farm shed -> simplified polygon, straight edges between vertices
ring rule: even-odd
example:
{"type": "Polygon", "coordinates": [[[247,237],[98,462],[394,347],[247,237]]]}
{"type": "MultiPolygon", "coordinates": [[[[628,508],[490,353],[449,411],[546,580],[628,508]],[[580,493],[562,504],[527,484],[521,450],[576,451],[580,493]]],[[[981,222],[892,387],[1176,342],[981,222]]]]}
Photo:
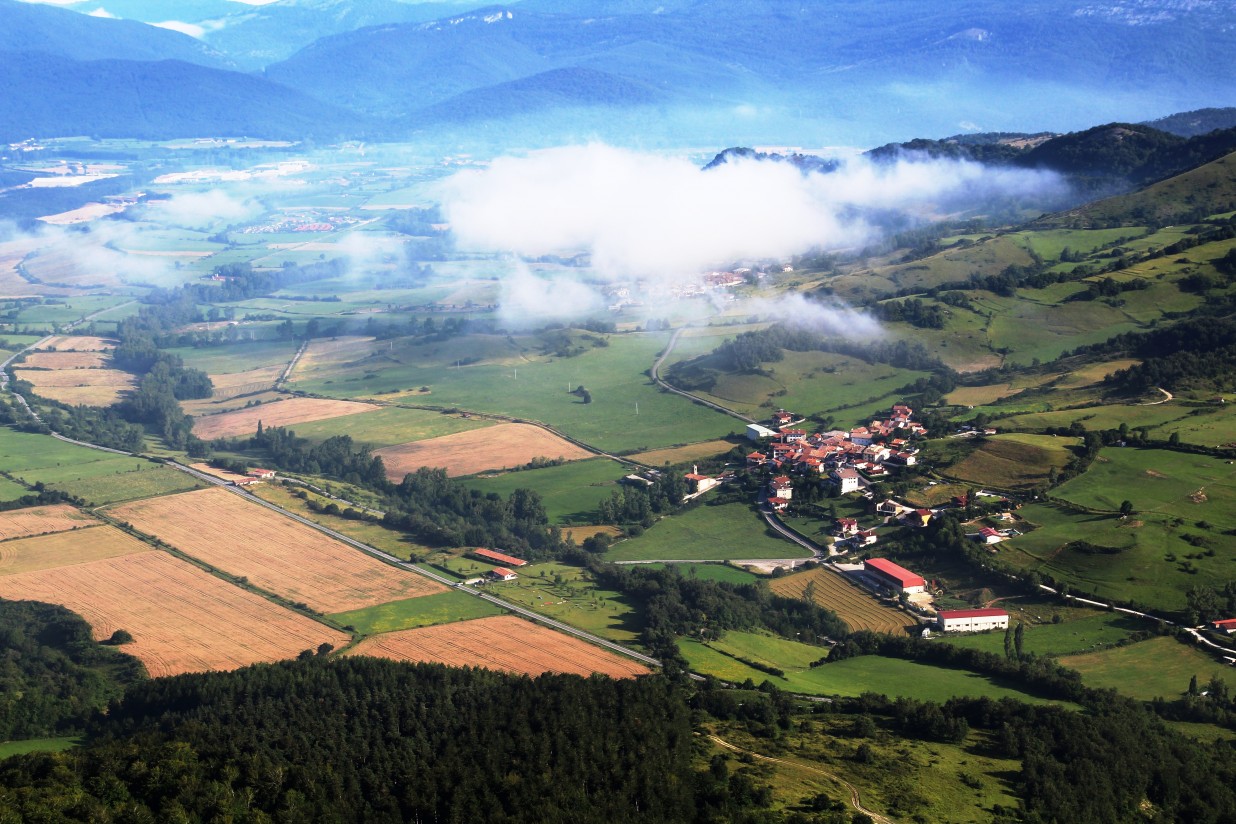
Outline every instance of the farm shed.
{"type": "Polygon", "coordinates": [[[501,567],[496,567],[488,573],[494,581],[509,581],[514,580],[518,577],[516,573],[509,569],[501,567]]]}
{"type": "Polygon", "coordinates": [[[945,632],[974,632],[998,629],[1006,629],[1009,624],[1009,616],[1007,612],[1000,609],[991,608],[983,609],[940,611],[937,617],[940,628],[945,632]]]}
{"type": "Polygon", "coordinates": [[[484,561],[502,564],[508,567],[521,567],[527,565],[526,561],[510,555],[486,548],[473,549],[470,554],[484,561]]]}
{"type": "Polygon", "coordinates": [[[925,579],[886,559],[880,558],[864,560],[864,571],[882,585],[899,594],[917,594],[925,591],[926,583],[925,579]]]}

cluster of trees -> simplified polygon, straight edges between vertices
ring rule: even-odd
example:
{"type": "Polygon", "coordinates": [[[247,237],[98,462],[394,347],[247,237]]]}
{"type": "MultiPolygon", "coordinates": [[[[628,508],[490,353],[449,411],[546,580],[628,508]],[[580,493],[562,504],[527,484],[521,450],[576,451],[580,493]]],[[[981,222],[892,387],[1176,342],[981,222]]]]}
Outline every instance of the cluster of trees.
{"type": "Polygon", "coordinates": [[[90,626],[79,616],[60,606],[28,601],[0,600],[0,740],[42,737],[80,732],[91,714],[121,694],[126,684],[134,683],[144,677],[144,669],[137,660],[93,641],[90,626]]]}
{"type": "Polygon", "coordinates": [[[325,475],[335,477],[348,483],[380,488],[388,484],[382,457],[372,455],[369,447],[356,444],[349,435],[332,436],[318,443],[296,436],[294,431],[281,427],[263,427],[260,420],[255,435],[248,441],[247,448],[264,450],[270,459],[270,463],[281,469],[313,475],[325,475]]]}
{"type": "Polygon", "coordinates": [[[925,302],[917,297],[901,300],[892,300],[877,304],[873,308],[874,313],[882,320],[892,322],[903,321],[920,328],[943,329],[947,318],[947,312],[938,304],[925,302]]]}
{"type": "Polygon", "coordinates": [[[98,821],[195,820],[341,822],[472,821],[606,823],[615,821],[694,822],[698,787],[717,789],[693,768],[690,711],[676,688],[659,677],[625,680],[548,675],[533,679],[480,670],[405,664],[361,657],[327,661],[310,655],[307,660],[251,667],[235,672],[180,676],[137,684],[91,725],[89,745],[70,752],[22,756],[0,763],[0,803],[17,820],[98,821]]]}
{"type": "Polygon", "coordinates": [[[1111,384],[1131,392],[1142,392],[1161,387],[1173,390],[1186,388],[1225,391],[1236,388],[1236,321],[1229,318],[1191,318],[1164,328],[1142,333],[1127,333],[1091,348],[1095,351],[1126,351],[1145,360],[1141,363],[1115,373],[1108,379],[1111,384]]]}
{"type": "Polygon", "coordinates": [[[681,503],[688,491],[685,479],[679,471],[670,469],[660,473],[650,486],[630,484],[624,485],[613,491],[608,499],[603,499],[598,506],[598,519],[601,524],[629,525],[636,524],[646,528],[654,523],[657,515],[670,512],[681,503]]]}
{"type": "Polygon", "coordinates": [[[778,362],[784,358],[783,350],[803,352],[818,351],[842,354],[869,362],[884,363],[906,369],[931,370],[944,368],[940,360],[929,352],[924,345],[917,341],[887,340],[866,343],[843,338],[825,336],[806,328],[779,323],[765,329],[740,333],[733,339],[722,344],[710,354],[728,369],[735,371],[756,371],[764,363],[778,362]]]}
{"type": "Polygon", "coordinates": [[[420,542],[430,546],[494,546],[531,560],[557,556],[566,546],[557,527],[551,526],[540,497],[536,492],[528,489],[515,489],[505,500],[499,495],[466,488],[450,480],[444,469],[421,467],[416,472],[407,474],[399,485],[388,485],[383,522],[388,526],[408,532],[420,542]]]}
{"type": "Polygon", "coordinates": [[[601,587],[619,591],[641,606],[644,619],[643,643],[671,669],[685,666],[677,649],[676,639],[681,636],[708,639],[718,638],[725,630],[767,629],[782,636],[812,643],[845,636],[849,629],[834,613],[802,599],[784,598],[771,593],[765,582],[742,584],[705,580],[683,575],[675,568],[651,569],[640,565],[620,566],[602,563],[591,557],[583,559],[601,587]]]}
{"type": "Polygon", "coordinates": [[[1236,581],[1228,581],[1219,589],[1204,585],[1195,585],[1186,592],[1185,620],[1192,626],[1212,621],[1236,616],[1236,581]]]}
{"type": "Polygon", "coordinates": [[[1124,281],[1117,281],[1110,277],[1106,277],[1102,279],[1090,281],[1086,289],[1076,293],[1068,298],[1069,301],[1091,301],[1106,298],[1113,298],[1127,291],[1137,291],[1149,288],[1151,282],[1140,278],[1124,281]]]}

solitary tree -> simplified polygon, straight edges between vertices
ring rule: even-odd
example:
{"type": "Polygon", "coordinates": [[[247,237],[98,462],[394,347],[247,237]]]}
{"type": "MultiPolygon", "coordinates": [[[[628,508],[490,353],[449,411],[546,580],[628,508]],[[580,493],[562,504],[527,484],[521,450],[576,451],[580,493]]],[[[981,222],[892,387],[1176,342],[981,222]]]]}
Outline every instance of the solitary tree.
{"type": "Polygon", "coordinates": [[[1128,500],[1124,500],[1120,506],[1120,511],[1121,517],[1127,517],[1134,512],[1133,504],[1128,500]]]}

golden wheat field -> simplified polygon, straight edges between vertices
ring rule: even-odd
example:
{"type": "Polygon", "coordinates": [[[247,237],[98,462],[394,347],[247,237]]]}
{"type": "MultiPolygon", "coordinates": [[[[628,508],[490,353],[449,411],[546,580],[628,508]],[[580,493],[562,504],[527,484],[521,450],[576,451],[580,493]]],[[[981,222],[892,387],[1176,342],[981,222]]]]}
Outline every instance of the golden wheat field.
{"type": "Polygon", "coordinates": [[[801,599],[805,597],[808,584],[813,585],[813,602],[833,611],[853,630],[868,630],[887,633],[899,633],[916,622],[910,616],[894,608],[883,605],[863,589],[844,580],[841,576],[830,570],[820,568],[771,580],[769,585],[772,592],[783,597],[801,599]]]}
{"type": "Polygon", "coordinates": [[[149,551],[151,547],[116,528],[106,525],[97,525],[89,528],[0,542],[0,576],[17,574],[90,562],[98,560],[149,551]]]}
{"type": "Polygon", "coordinates": [[[508,423],[375,450],[374,454],[382,458],[390,481],[399,482],[407,474],[423,466],[445,468],[450,476],[470,475],[489,469],[511,468],[523,465],[538,457],[554,459],[578,460],[594,457],[592,453],[534,425],[508,423]]]}
{"type": "Polygon", "coordinates": [[[97,525],[99,520],[67,504],[54,504],[31,507],[0,512],[0,541],[68,530],[97,525]]]}
{"type": "Polygon", "coordinates": [[[382,634],[365,639],[348,653],[369,655],[403,661],[440,663],[452,666],[471,666],[534,676],[548,672],[587,675],[601,673],[617,678],[635,677],[650,672],[643,665],[575,638],[514,616],[504,615],[382,634]]]}
{"type": "Polygon", "coordinates": [[[218,487],[127,503],[108,509],[108,514],[166,542],[181,551],[231,575],[242,576],[260,588],[325,613],[342,612],[443,591],[447,588],[421,575],[399,569],[225,489],[218,487]]]}
{"type": "Polygon", "coordinates": [[[195,421],[193,432],[197,437],[207,440],[215,438],[254,434],[259,420],[265,427],[278,426],[294,426],[295,424],[369,412],[379,408],[374,405],[347,401],[296,397],[200,418],[195,421]]]}
{"type": "Polygon", "coordinates": [[[347,635],[226,582],[164,552],[149,551],[85,563],[0,577],[0,597],[38,600],[60,604],[84,617],[97,640],[107,639],[117,628],[127,630],[135,640],[122,648],[142,661],[152,677],[213,670],[229,670],[259,662],[286,659],[326,642],[338,647],[350,640],[347,635]]]}

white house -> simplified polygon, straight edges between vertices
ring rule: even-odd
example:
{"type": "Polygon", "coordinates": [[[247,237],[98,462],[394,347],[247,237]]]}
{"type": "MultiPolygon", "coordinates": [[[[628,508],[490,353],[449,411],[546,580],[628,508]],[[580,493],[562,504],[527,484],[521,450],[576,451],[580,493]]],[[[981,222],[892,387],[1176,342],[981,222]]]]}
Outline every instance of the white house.
{"type": "Polygon", "coordinates": [[[851,468],[847,467],[833,471],[830,476],[838,485],[842,494],[858,491],[860,478],[859,473],[851,468]]]}
{"type": "Polygon", "coordinates": [[[1007,628],[1009,624],[1009,614],[1002,609],[988,608],[978,609],[941,611],[937,614],[938,623],[943,632],[976,632],[1007,628]]]}

